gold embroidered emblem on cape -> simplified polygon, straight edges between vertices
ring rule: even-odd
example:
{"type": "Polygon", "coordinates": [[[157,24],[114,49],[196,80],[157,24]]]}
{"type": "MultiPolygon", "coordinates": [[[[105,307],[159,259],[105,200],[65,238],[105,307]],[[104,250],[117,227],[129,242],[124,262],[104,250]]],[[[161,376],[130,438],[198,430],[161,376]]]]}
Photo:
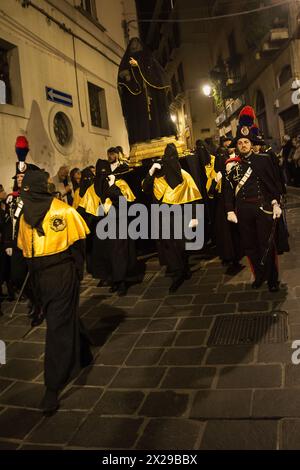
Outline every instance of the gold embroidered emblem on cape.
{"type": "Polygon", "coordinates": [[[50,227],[53,231],[57,232],[62,231],[66,228],[66,222],[64,218],[58,215],[55,215],[51,217],[49,223],[50,223],[50,227]]]}

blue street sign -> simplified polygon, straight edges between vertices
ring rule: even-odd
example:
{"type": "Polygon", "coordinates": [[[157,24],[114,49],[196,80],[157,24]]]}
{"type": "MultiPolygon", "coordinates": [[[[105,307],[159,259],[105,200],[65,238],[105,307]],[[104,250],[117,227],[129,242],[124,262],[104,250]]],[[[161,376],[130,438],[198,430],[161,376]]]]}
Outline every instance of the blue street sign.
{"type": "Polygon", "coordinates": [[[68,94],[62,92],[49,87],[46,87],[46,96],[47,100],[52,101],[52,102],[62,104],[67,106],[72,107],[73,105],[72,95],[68,94]]]}

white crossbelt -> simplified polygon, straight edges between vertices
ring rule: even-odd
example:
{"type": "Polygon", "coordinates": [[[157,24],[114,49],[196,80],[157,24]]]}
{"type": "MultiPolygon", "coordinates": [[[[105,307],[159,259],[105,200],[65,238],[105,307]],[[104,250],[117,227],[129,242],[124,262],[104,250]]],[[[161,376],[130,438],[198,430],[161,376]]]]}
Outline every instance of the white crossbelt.
{"type": "Polygon", "coordinates": [[[252,174],[252,170],[251,167],[249,167],[245,174],[238,184],[235,190],[235,196],[237,196],[237,195],[240,190],[244,185],[251,175],[252,174]]]}
{"type": "Polygon", "coordinates": [[[24,204],[22,200],[20,199],[18,203],[17,207],[14,214],[13,221],[13,241],[15,238],[15,233],[16,223],[20,216],[24,204]]]}

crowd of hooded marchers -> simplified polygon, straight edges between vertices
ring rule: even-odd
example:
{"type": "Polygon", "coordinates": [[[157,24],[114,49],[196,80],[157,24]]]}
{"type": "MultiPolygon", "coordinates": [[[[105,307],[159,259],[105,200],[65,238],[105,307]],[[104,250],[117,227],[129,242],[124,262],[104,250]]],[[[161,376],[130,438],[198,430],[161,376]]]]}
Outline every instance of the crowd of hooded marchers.
{"type": "Polygon", "coordinates": [[[143,266],[140,255],[155,249],[162,265],[166,266],[166,275],[171,277],[169,292],[177,292],[185,281],[192,277],[185,237],[175,237],[175,217],[168,218],[169,236],[141,243],[129,236],[125,237],[101,238],[97,236],[97,224],[108,217],[113,207],[116,226],[124,223],[120,209],[120,200],[126,200],[128,208],[138,202],[150,207],[154,204],[180,207],[190,206],[191,216],[187,226],[194,228],[198,227],[197,206],[202,205],[204,216],[204,249],[214,247],[223,265],[227,266],[226,274],[234,276],[245,267],[240,263],[245,255],[248,259],[253,273],[253,288],[258,289],[266,282],[271,293],[280,289],[277,256],[289,250],[284,204],[287,184],[298,184],[299,139],[285,137],[280,153],[276,154],[267,146],[257,125],[254,109],[247,105],[240,113],[236,136],[228,134],[221,137],[219,148],[214,148],[211,142],[198,140],[193,150],[180,159],[175,143],[166,144],[163,157],[145,160],[141,166],[133,167],[120,146],[108,148],[107,158],[98,159],[96,163],[83,169],[62,166],[54,177],[26,160],[30,145],[25,136],[17,136],[15,148],[17,160],[12,191],[8,195],[0,184],[0,272],[1,300],[13,300],[17,297],[28,301],[28,313],[33,327],[47,321],[44,367],[45,393],[40,407],[47,416],[58,410],[60,391],[82,368],[93,363],[89,336],[78,316],[80,282],[86,272],[99,281],[98,286],[107,286],[111,292],[123,297],[131,284],[143,282],[143,266]]]}

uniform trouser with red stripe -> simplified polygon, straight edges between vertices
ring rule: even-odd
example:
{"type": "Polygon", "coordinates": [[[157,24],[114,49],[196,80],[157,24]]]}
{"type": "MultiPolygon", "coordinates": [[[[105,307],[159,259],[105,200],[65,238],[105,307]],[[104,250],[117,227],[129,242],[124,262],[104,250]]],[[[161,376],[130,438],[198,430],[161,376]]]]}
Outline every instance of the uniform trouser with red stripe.
{"type": "Polygon", "coordinates": [[[278,280],[277,255],[274,240],[272,240],[269,248],[269,240],[273,224],[273,218],[272,214],[265,213],[257,203],[241,202],[237,208],[237,214],[239,231],[241,236],[242,242],[245,252],[249,259],[257,281],[262,281],[267,280],[269,285],[274,285],[278,280]],[[264,265],[260,264],[266,252],[268,252],[264,265]]]}

